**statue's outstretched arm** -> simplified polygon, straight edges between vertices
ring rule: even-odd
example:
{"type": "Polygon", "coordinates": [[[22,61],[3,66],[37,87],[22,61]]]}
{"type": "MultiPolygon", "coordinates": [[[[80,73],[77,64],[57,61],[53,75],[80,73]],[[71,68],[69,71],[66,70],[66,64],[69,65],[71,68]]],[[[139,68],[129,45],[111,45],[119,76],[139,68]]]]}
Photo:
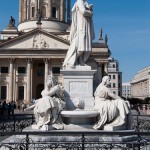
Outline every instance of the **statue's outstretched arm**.
{"type": "Polygon", "coordinates": [[[25,111],[29,111],[34,109],[36,104],[35,104],[33,105],[32,105],[26,108],[25,111]]]}
{"type": "Polygon", "coordinates": [[[117,99],[121,99],[122,98],[118,96],[109,90],[108,91],[108,96],[112,98],[113,100],[117,99]]]}
{"type": "Polygon", "coordinates": [[[56,94],[57,90],[59,89],[59,85],[55,85],[57,86],[52,87],[48,93],[48,96],[52,96],[52,95],[56,94]]]}

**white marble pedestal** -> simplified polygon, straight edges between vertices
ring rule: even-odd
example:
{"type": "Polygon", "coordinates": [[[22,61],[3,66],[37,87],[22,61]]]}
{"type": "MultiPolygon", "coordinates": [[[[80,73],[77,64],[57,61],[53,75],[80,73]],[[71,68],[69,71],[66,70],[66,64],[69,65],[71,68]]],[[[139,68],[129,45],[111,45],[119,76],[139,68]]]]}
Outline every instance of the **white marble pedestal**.
{"type": "Polygon", "coordinates": [[[73,110],[77,107],[74,106],[74,99],[79,98],[84,101],[84,110],[93,110],[94,106],[93,88],[93,76],[96,71],[97,70],[91,70],[91,67],[89,66],[76,66],[76,68],[66,68],[62,70],[61,71],[61,75],[62,73],[64,78],[64,82],[65,96],[64,96],[66,103],[66,109],[69,110],[73,110]]]}

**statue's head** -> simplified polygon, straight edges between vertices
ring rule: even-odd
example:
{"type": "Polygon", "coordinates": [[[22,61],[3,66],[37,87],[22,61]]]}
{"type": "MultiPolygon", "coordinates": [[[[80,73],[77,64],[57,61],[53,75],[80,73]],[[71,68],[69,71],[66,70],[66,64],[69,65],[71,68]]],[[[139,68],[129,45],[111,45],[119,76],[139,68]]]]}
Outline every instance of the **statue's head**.
{"type": "Polygon", "coordinates": [[[46,84],[48,87],[52,87],[52,80],[48,80],[46,84]]]}
{"type": "Polygon", "coordinates": [[[110,78],[109,76],[104,76],[102,79],[102,84],[108,87],[108,85],[109,87],[111,83],[110,78]]]}

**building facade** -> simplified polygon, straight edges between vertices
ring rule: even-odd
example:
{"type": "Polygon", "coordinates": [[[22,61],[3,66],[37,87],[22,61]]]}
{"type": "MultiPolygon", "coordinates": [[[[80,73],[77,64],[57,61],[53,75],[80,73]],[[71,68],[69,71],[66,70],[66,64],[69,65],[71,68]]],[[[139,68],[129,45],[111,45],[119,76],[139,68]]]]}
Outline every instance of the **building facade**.
{"type": "Polygon", "coordinates": [[[108,74],[111,80],[111,84],[110,89],[113,93],[117,95],[122,96],[122,72],[119,71],[119,62],[113,58],[109,58],[108,61],[108,74]]]}
{"type": "Polygon", "coordinates": [[[143,99],[147,97],[150,97],[150,66],[148,67],[147,67],[139,71],[133,78],[131,82],[132,90],[132,97],[135,98],[143,99]]]}
{"type": "MultiPolygon", "coordinates": [[[[60,71],[69,46],[69,42],[68,38],[70,29],[70,0],[19,0],[19,23],[18,27],[9,23],[7,27],[1,32],[0,47],[0,101],[6,100],[8,102],[13,100],[19,104],[23,102],[28,104],[32,99],[36,99],[41,97],[41,92],[45,85],[46,80],[52,71],[59,83],[63,85],[63,77],[60,71]],[[40,14],[37,13],[40,11],[40,14]]],[[[110,55],[110,51],[107,44],[107,39],[102,42],[96,42],[92,44],[92,52],[87,64],[91,66],[93,70],[97,70],[94,76],[94,83],[93,87],[96,88],[101,81],[102,77],[108,73],[108,58],[110,55]]]]}
{"type": "Polygon", "coordinates": [[[131,93],[132,93],[131,84],[130,82],[125,82],[123,83],[122,84],[122,97],[127,98],[125,99],[132,98],[131,93]]]}

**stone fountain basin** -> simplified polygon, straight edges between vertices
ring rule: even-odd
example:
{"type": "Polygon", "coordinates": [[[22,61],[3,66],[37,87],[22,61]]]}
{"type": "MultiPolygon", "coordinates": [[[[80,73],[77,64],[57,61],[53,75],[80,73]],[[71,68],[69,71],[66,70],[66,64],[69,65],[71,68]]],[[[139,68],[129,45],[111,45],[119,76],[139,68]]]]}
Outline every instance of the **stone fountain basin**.
{"type": "Polygon", "coordinates": [[[69,124],[82,125],[91,125],[96,123],[97,119],[97,117],[99,113],[98,111],[90,110],[74,110],[72,111],[68,110],[64,110],[66,111],[61,111],[61,113],[62,119],[65,124],[69,124]]]}
{"type": "Polygon", "coordinates": [[[98,111],[90,110],[77,110],[69,111],[65,110],[67,111],[61,111],[61,116],[64,117],[95,117],[100,113],[98,111]]]}

